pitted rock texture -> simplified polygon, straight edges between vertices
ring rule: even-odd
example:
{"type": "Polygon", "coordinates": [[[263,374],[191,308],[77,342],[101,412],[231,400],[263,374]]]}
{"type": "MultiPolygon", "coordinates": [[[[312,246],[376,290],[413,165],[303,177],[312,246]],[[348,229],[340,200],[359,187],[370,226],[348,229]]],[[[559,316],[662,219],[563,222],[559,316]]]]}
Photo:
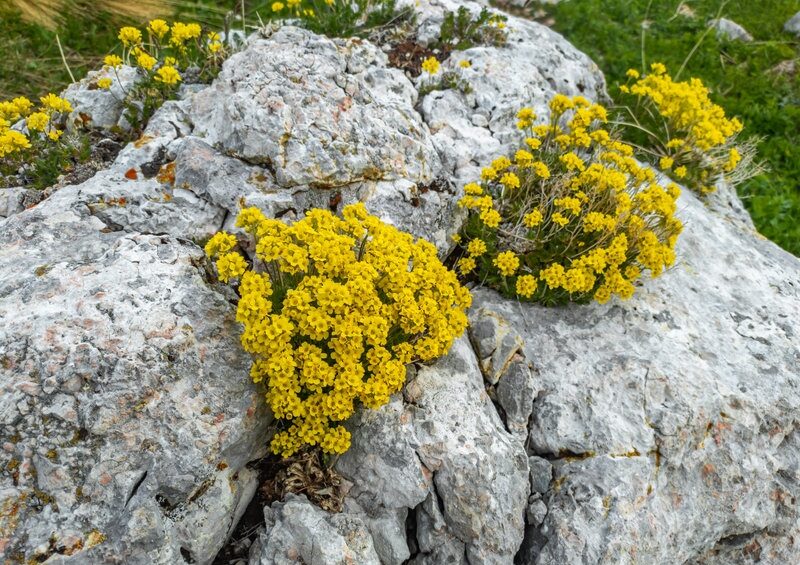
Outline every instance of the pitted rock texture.
{"type": "Polygon", "coordinates": [[[800,521],[800,335],[795,324],[800,314],[800,264],[797,259],[734,222],[710,212],[690,193],[678,201],[686,228],[678,243],[678,264],[659,279],[645,281],[631,301],[599,305],[547,308],[510,302],[487,290],[476,291],[474,310],[502,318],[522,336],[524,356],[535,366],[541,389],[534,401],[527,446],[530,453],[553,460],[553,480],[544,496],[548,511],[542,527],[529,529],[520,562],[542,564],[585,563],[750,563],[756,549],[768,563],[800,562],[797,528],[800,521]]]}
{"type": "Polygon", "coordinates": [[[249,562],[254,565],[288,565],[299,563],[310,565],[382,565],[373,546],[372,539],[363,521],[358,517],[345,513],[331,514],[310,503],[305,497],[289,494],[284,501],[265,508],[265,529],[251,548],[249,562]]]}
{"type": "Polygon", "coordinates": [[[183,551],[199,563],[209,563],[228,536],[255,489],[255,476],[243,466],[262,452],[269,419],[261,396],[247,377],[249,359],[237,344],[238,333],[230,298],[208,285],[201,249],[171,237],[112,231],[78,202],[72,206],[57,197],[3,221],[0,236],[0,425],[3,437],[0,452],[0,552],[10,561],[62,556],[74,563],[177,563],[183,551]]]}
{"type": "Polygon", "coordinates": [[[414,110],[417,94],[413,86],[400,71],[386,67],[386,56],[373,44],[356,40],[335,41],[298,28],[283,27],[269,38],[253,40],[246,50],[230,58],[212,87],[195,96],[191,116],[198,135],[204,136],[209,143],[251,162],[270,165],[275,172],[278,183],[285,187],[299,186],[336,187],[367,180],[396,180],[402,178],[422,183],[432,181],[440,171],[439,159],[419,114],[414,110]]]}
{"type": "Polygon", "coordinates": [[[69,86],[63,95],[71,103],[73,110],[68,117],[67,124],[68,128],[79,128],[88,127],[108,129],[115,127],[128,128],[129,124],[123,116],[125,108],[123,102],[130,91],[142,77],[135,67],[123,65],[116,69],[105,67],[96,71],[90,71],[85,78],[69,86]],[[109,89],[102,89],[97,86],[97,81],[103,78],[110,78],[113,83],[109,89]]]}

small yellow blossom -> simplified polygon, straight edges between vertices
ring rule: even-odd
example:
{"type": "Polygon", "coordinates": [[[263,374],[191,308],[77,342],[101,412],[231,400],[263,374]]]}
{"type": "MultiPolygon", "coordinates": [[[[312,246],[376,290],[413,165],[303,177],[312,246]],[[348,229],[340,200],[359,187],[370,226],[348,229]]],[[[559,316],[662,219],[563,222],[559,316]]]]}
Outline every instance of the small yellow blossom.
{"type": "Polygon", "coordinates": [[[148,31],[160,39],[164,37],[168,33],[170,29],[168,25],[165,20],[159,19],[155,19],[150,21],[148,27],[148,31]]]}
{"type": "Polygon", "coordinates": [[[493,263],[500,273],[506,277],[511,276],[516,272],[519,267],[520,261],[518,257],[511,251],[498,253],[498,254],[493,261],[493,263]]]}
{"type": "Polygon", "coordinates": [[[486,253],[487,249],[486,243],[480,239],[474,239],[469,242],[467,247],[467,251],[470,257],[478,257],[486,253]]]}
{"type": "Polygon", "coordinates": [[[26,119],[26,125],[29,130],[34,131],[44,131],[48,124],[50,120],[48,114],[41,112],[34,112],[29,115],[26,119]]]}
{"type": "Polygon", "coordinates": [[[465,69],[471,67],[472,65],[470,61],[465,59],[459,61],[458,66],[465,69]]]}
{"type": "Polygon", "coordinates": [[[142,40],[142,35],[140,31],[136,28],[127,26],[129,27],[123,27],[120,29],[118,37],[122,43],[126,46],[131,46],[140,44],[142,40]]]}
{"type": "Polygon", "coordinates": [[[173,85],[177,83],[182,80],[180,74],[174,67],[168,66],[161,66],[156,73],[155,80],[163,83],[167,85],[173,85]]]}
{"type": "Polygon", "coordinates": [[[103,77],[103,78],[98,79],[97,84],[98,88],[107,90],[110,89],[113,83],[112,79],[107,77],[103,77]]]}
{"type": "Polygon", "coordinates": [[[537,282],[535,277],[531,275],[523,275],[518,277],[516,283],[516,293],[523,298],[529,298],[536,292],[537,286],[537,282]]]}
{"type": "Polygon", "coordinates": [[[111,54],[112,55],[107,55],[104,59],[104,64],[110,67],[114,68],[118,68],[123,64],[123,60],[119,56],[111,54]]]}
{"type": "Polygon", "coordinates": [[[432,56],[427,58],[422,62],[421,66],[422,70],[426,72],[430,75],[434,75],[438,73],[440,69],[440,62],[434,57],[432,56]]]}

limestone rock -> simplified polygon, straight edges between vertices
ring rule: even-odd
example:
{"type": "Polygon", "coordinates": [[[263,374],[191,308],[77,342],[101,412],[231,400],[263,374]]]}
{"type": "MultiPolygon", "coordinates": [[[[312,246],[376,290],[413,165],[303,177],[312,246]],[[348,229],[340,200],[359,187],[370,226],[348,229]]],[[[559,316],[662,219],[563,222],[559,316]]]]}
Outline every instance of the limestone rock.
{"type": "Polygon", "coordinates": [[[117,126],[124,127],[127,123],[123,118],[124,108],[123,101],[140,77],[138,70],[134,67],[123,65],[117,69],[105,68],[95,71],[90,71],[85,78],[69,86],[63,95],[72,104],[73,112],[69,115],[67,123],[69,127],[88,127],[108,129],[117,126]],[[112,86],[108,89],[102,89],[97,86],[97,81],[103,78],[112,78],[112,86]]]}
{"type": "MultiPolygon", "coordinates": [[[[404,404],[396,401],[379,410],[363,414],[353,425],[353,446],[339,460],[337,468],[354,486],[351,495],[366,511],[376,512],[394,509],[415,509],[417,536],[414,542],[420,548],[415,563],[440,563],[445,554],[463,563],[506,563],[511,561],[522,540],[523,522],[528,493],[528,464],[522,445],[506,431],[483,387],[483,380],[474,354],[466,339],[461,337],[448,355],[433,365],[421,368],[407,384],[404,404]]],[[[397,556],[380,555],[385,563],[401,563],[397,556]]]]}
{"type": "Polygon", "coordinates": [[[254,492],[254,475],[243,467],[263,451],[269,420],[261,395],[247,378],[249,360],[238,344],[238,331],[229,297],[208,285],[200,249],[174,237],[115,231],[79,203],[67,200],[73,186],[31,209],[1,221],[0,234],[0,431],[0,506],[4,509],[0,548],[8,558],[41,559],[56,556],[75,563],[127,563],[180,562],[186,554],[199,563],[211,562],[254,492]]]}
{"type": "Polygon", "coordinates": [[[708,26],[715,29],[717,37],[720,38],[734,41],[753,42],[753,36],[743,27],[739,24],[727,18],[720,18],[709,21],[708,26]]]}
{"type": "Polygon", "coordinates": [[[800,517],[796,502],[800,494],[800,435],[796,429],[800,397],[800,337],[794,322],[800,314],[800,262],[736,221],[710,211],[687,192],[678,203],[686,228],[678,244],[679,263],[661,278],[644,281],[631,301],[556,308],[521,305],[484,289],[475,292],[475,307],[506,319],[524,340],[523,353],[536,367],[542,390],[534,401],[528,445],[529,453],[553,459],[554,478],[543,498],[549,510],[541,528],[528,528],[521,558],[523,563],[745,563],[757,546],[778,563],[800,561],[796,532],[800,517]]]}
{"type": "Polygon", "coordinates": [[[265,508],[266,527],[250,551],[250,565],[286,565],[300,563],[311,565],[347,565],[351,564],[382,565],[372,545],[372,539],[361,519],[348,513],[330,514],[309,502],[305,497],[289,494],[284,501],[265,508]]]}
{"type": "Polygon", "coordinates": [[[784,24],[783,29],[788,33],[794,34],[795,36],[800,37],[800,12],[798,12],[793,16],[784,24]]]}
{"type": "Polygon", "coordinates": [[[269,165],[275,172],[277,182],[283,187],[306,186],[329,188],[365,181],[409,179],[413,182],[428,183],[440,173],[440,163],[426,128],[413,106],[416,100],[416,90],[400,71],[386,67],[386,56],[371,44],[358,40],[334,41],[301,29],[285,25],[269,38],[251,41],[246,50],[231,57],[212,86],[194,97],[192,115],[197,134],[205,137],[209,143],[252,163],[269,165]]]}

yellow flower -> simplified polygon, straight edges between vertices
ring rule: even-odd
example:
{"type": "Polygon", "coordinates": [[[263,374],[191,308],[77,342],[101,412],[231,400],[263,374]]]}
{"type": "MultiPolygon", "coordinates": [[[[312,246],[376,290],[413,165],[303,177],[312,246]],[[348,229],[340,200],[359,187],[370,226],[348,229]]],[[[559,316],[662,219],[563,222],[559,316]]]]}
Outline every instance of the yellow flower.
{"type": "Polygon", "coordinates": [[[674,171],[675,176],[680,179],[686,177],[687,173],[687,168],[684,166],[679,166],[681,167],[677,167],[674,171]]]}
{"type": "Polygon", "coordinates": [[[144,51],[140,51],[136,56],[137,64],[142,68],[148,71],[152,70],[155,65],[158,61],[153,57],[144,51]]]}
{"type": "Polygon", "coordinates": [[[49,122],[49,117],[46,113],[40,112],[36,112],[29,115],[26,119],[26,125],[29,130],[34,131],[44,131],[47,126],[49,122]]]}
{"type": "Polygon", "coordinates": [[[432,56],[427,58],[422,62],[421,66],[422,70],[426,72],[431,75],[437,74],[440,69],[440,62],[434,57],[432,56]]]}
{"type": "Polygon", "coordinates": [[[729,153],[728,159],[723,168],[725,172],[732,172],[738,165],[742,158],[740,152],[736,148],[732,148],[729,153]]]}
{"type": "Polygon", "coordinates": [[[502,218],[496,210],[492,209],[481,211],[480,218],[487,227],[492,228],[497,228],[499,225],[502,218]]]}
{"type": "Polygon", "coordinates": [[[238,253],[233,252],[222,255],[216,262],[219,278],[223,282],[227,282],[231,279],[240,277],[245,271],[247,267],[247,264],[242,256],[238,253]]]}
{"type": "Polygon", "coordinates": [[[518,118],[517,127],[520,129],[524,129],[528,128],[532,126],[533,122],[536,118],[536,115],[531,108],[525,107],[520,110],[517,114],[517,120],[518,118]]]}
{"type": "Polygon", "coordinates": [[[518,277],[516,283],[516,293],[523,298],[529,298],[536,292],[537,286],[537,282],[535,277],[531,275],[523,275],[518,277]]]}
{"type": "Polygon", "coordinates": [[[674,163],[674,159],[667,156],[661,158],[659,164],[661,169],[664,170],[668,170],[672,167],[674,163]]]}
{"type": "Polygon", "coordinates": [[[541,143],[542,143],[540,139],[528,137],[525,140],[526,145],[532,150],[536,151],[537,150],[541,147],[541,143]]]}
{"type": "Polygon", "coordinates": [[[461,259],[457,263],[459,271],[463,275],[469,274],[471,272],[475,269],[476,265],[475,259],[471,257],[465,257],[461,259]]]}
{"type": "Polygon", "coordinates": [[[651,70],[653,74],[658,75],[662,75],[666,73],[666,68],[664,64],[656,62],[651,64],[651,70]]]}
{"type": "Polygon", "coordinates": [[[542,179],[549,179],[551,175],[550,171],[546,164],[542,162],[534,162],[532,167],[536,175],[542,179]]]}
{"type": "Polygon", "coordinates": [[[168,66],[161,66],[156,73],[155,80],[163,83],[167,85],[173,85],[177,83],[182,80],[180,74],[174,67],[168,66]]]}
{"type": "Polygon", "coordinates": [[[487,250],[486,244],[483,240],[479,239],[474,239],[469,242],[467,247],[467,251],[470,257],[478,257],[484,254],[487,250]]]}
{"type": "Polygon", "coordinates": [[[237,245],[237,241],[235,236],[224,232],[217,232],[207,243],[204,248],[205,253],[209,258],[213,258],[219,255],[227,253],[237,245]]]}
{"type": "Polygon", "coordinates": [[[281,2],[273,2],[271,6],[272,11],[275,12],[279,12],[284,9],[285,5],[281,2]]]}
{"type": "Polygon", "coordinates": [[[507,172],[501,177],[500,182],[502,185],[508,189],[512,189],[519,188],[520,184],[520,181],[517,175],[511,172],[507,172]]]}
{"type": "Polygon", "coordinates": [[[529,228],[533,228],[541,224],[543,217],[542,213],[539,209],[535,209],[524,216],[523,222],[525,226],[529,228]]]}
{"type": "Polygon", "coordinates": [[[160,39],[164,37],[168,33],[170,29],[168,25],[164,20],[160,19],[155,19],[150,21],[148,27],[148,31],[160,39]]]}
{"type": "Polygon", "coordinates": [[[114,68],[118,68],[123,64],[123,60],[119,56],[111,54],[112,55],[107,55],[104,59],[104,64],[110,67],[114,68]]]}
{"type": "Polygon", "coordinates": [[[63,130],[51,129],[48,133],[48,137],[50,140],[55,142],[59,140],[63,133],[63,130]]]}
{"type": "Polygon", "coordinates": [[[185,49],[185,42],[192,39],[199,39],[202,34],[202,29],[200,25],[195,23],[186,24],[179,22],[175,22],[171,28],[170,44],[181,49],[185,49]]]}
{"type": "Polygon", "coordinates": [[[508,251],[506,252],[502,252],[497,255],[493,261],[493,263],[498,269],[503,276],[511,276],[516,272],[519,267],[520,262],[518,257],[512,252],[508,251]]]}
{"type": "Polygon", "coordinates": [[[549,104],[551,111],[556,115],[562,114],[566,111],[573,108],[574,104],[573,100],[566,96],[561,94],[556,94],[551,100],[549,104]]]}
{"type": "Polygon", "coordinates": [[[50,109],[56,112],[64,113],[68,113],[72,111],[72,106],[66,99],[59,97],[49,92],[46,96],[40,98],[41,103],[44,108],[50,109]]]}
{"type": "Polygon", "coordinates": [[[555,223],[562,227],[569,223],[569,219],[558,212],[556,212],[551,215],[551,220],[555,223]]]}
{"type": "Polygon", "coordinates": [[[464,59],[458,62],[459,67],[466,69],[471,67],[471,62],[468,60],[464,59]]]}
{"type": "Polygon", "coordinates": [[[103,78],[98,79],[97,84],[98,88],[107,90],[110,89],[113,83],[112,79],[107,77],[103,77],[103,78]]]}
{"type": "Polygon", "coordinates": [[[123,45],[128,46],[137,45],[141,43],[142,39],[142,35],[140,31],[136,28],[132,27],[122,27],[119,32],[118,37],[123,44],[123,45]]]}
{"type": "Polygon", "coordinates": [[[635,69],[631,69],[627,70],[626,75],[627,77],[633,79],[638,79],[640,76],[640,72],[635,69]]]}

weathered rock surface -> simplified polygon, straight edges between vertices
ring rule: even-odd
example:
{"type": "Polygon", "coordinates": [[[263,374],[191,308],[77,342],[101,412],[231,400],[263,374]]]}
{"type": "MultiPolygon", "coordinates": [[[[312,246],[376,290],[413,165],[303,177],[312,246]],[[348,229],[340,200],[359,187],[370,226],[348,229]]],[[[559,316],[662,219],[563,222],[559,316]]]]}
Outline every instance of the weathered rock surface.
{"type": "Polygon", "coordinates": [[[370,43],[358,41],[335,41],[298,28],[283,27],[267,39],[256,39],[242,52],[232,56],[212,86],[194,97],[192,115],[197,134],[206,138],[209,143],[253,163],[270,165],[274,170],[278,183],[285,187],[299,186],[336,187],[366,180],[409,180],[422,183],[432,181],[440,171],[439,159],[414,105],[418,93],[399,70],[386,68],[386,55],[370,43]]]}
{"type": "Polygon", "coordinates": [[[741,25],[727,18],[721,18],[717,19],[713,19],[708,22],[708,26],[714,29],[718,38],[736,41],[750,42],[753,41],[753,36],[741,25]]]}
{"type": "Polygon", "coordinates": [[[75,562],[175,563],[190,555],[198,563],[209,563],[228,536],[255,489],[255,475],[242,467],[262,451],[269,420],[261,396],[247,379],[248,359],[238,346],[233,308],[227,297],[209,286],[198,247],[172,237],[113,231],[80,203],[70,204],[60,193],[34,208],[4,220],[0,229],[0,425],[3,437],[0,452],[0,552],[10,561],[72,555],[75,562]]]}
{"type": "MultiPolygon", "coordinates": [[[[441,563],[445,554],[463,563],[510,563],[522,540],[523,521],[529,488],[527,458],[521,443],[506,431],[485,390],[477,359],[465,337],[456,342],[449,355],[430,367],[423,367],[407,382],[404,403],[399,398],[380,410],[361,414],[353,424],[353,447],[340,458],[336,468],[354,485],[349,495],[370,515],[395,516],[402,532],[409,510],[417,531],[415,563],[441,563]]],[[[383,563],[401,563],[410,556],[408,551],[380,553],[383,563]]],[[[376,527],[370,531],[374,537],[381,533],[376,527]]]]}
{"type": "Polygon", "coordinates": [[[794,34],[796,36],[800,37],[800,12],[798,12],[788,20],[786,22],[783,27],[784,31],[794,34]]]}
{"type": "Polygon", "coordinates": [[[69,86],[63,95],[72,105],[73,111],[69,116],[67,121],[68,127],[90,127],[108,129],[117,126],[127,128],[127,121],[123,118],[124,108],[123,102],[140,77],[136,68],[124,65],[115,70],[108,67],[95,71],[90,71],[85,78],[69,86]],[[110,89],[102,89],[97,86],[97,81],[103,78],[109,78],[113,81],[110,89]]]}
{"type": "Polygon", "coordinates": [[[300,563],[311,565],[347,565],[351,564],[378,565],[382,564],[373,546],[372,539],[362,520],[347,513],[331,514],[310,503],[305,497],[289,494],[284,501],[265,508],[265,529],[251,549],[249,563],[261,565],[286,565],[300,563]]]}
{"type": "Polygon", "coordinates": [[[520,563],[546,564],[577,563],[749,563],[757,552],[769,564],[800,561],[798,539],[800,480],[800,338],[795,321],[800,313],[800,264],[797,259],[731,221],[710,212],[692,195],[681,197],[681,215],[687,225],[678,246],[679,264],[659,279],[646,281],[631,301],[612,304],[555,308],[521,305],[484,290],[476,292],[475,314],[501,317],[522,336],[524,356],[535,366],[541,389],[534,403],[528,441],[529,453],[551,459],[555,476],[544,497],[548,511],[542,527],[529,531],[520,563]]]}

